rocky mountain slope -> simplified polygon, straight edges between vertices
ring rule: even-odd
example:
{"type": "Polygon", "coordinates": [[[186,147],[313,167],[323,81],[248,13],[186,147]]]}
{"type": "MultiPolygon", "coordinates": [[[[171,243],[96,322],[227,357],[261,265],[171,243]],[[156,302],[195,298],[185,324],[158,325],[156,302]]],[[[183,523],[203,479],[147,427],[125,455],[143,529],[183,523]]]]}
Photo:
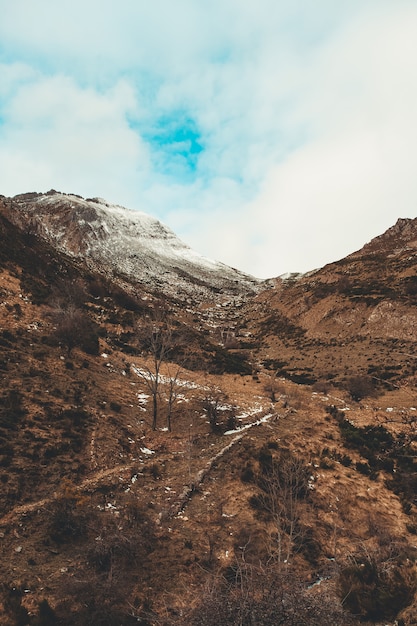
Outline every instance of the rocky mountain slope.
{"type": "Polygon", "coordinates": [[[360,258],[370,254],[385,254],[391,257],[400,255],[408,251],[414,255],[417,247],[417,218],[413,219],[409,219],[399,218],[396,223],[384,233],[376,237],[370,242],[364,245],[362,249],[352,254],[348,258],[356,257],[360,258]]]}
{"type": "Polygon", "coordinates": [[[249,303],[243,323],[247,331],[262,339],[257,355],[260,361],[274,363],[278,371],[300,381],[345,382],[351,376],[366,375],[395,384],[407,379],[409,385],[415,385],[416,360],[415,349],[417,338],[417,252],[416,248],[417,220],[399,220],[396,225],[352,255],[307,275],[287,280],[277,280],[274,288],[260,294],[249,303]]]}
{"type": "Polygon", "coordinates": [[[24,194],[3,200],[8,212],[9,219],[27,232],[35,234],[70,256],[81,259],[100,272],[124,277],[131,282],[136,282],[155,292],[159,291],[166,295],[198,299],[211,298],[218,294],[224,296],[255,292],[259,287],[261,281],[218,262],[212,261],[198,254],[185,244],[168,228],[147,214],[111,204],[100,198],[84,199],[78,196],[51,191],[45,194],[24,194]]]}
{"type": "Polygon", "coordinates": [[[245,298],[191,298],[186,308],[148,283],[108,275],[98,261],[85,263],[82,255],[63,253],[54,235],[37,237],[35,227],[27,228],[25,208],[11,223],[9,200],[0,205],[0,546],[0,624],[118,625],[122,624],[215,626],[230,624],[296,625],[417,624],[417,510],[416,447],[417,401],[415,369],[415,281],[414,221],[406,221],[392,248],[383,237],[376,251],[367,249],[296,280],[277,280],[275,286],[245,298]],[[378,324],[371,320],[380,311],[378,324]]]}

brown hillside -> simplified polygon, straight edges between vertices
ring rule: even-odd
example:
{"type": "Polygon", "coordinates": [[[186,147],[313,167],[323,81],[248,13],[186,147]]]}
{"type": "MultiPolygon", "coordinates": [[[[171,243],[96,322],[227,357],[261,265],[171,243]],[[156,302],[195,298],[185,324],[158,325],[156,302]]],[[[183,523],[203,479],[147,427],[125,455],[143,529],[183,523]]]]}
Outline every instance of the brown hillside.
{"type": "Polygon", "coordinates": [[[9,223],[0,210],[0,371],[2,382],[0,416],[0,583],[0,622],[6,625],[213,624],[376,624],[417,624],[416,534],[417,530],[415,343],[414,257],[409,248],[383,258],[377,254],[354,255],[292,283],[282,282],[253,298],[201,303],[194,308],[93,272],[9,223]],[[157,424],[153,430],[152,377],[163,337],[168,337],[159,373],[157,424]],[[170,399],[172,430],[167,430],[170,399]]]}

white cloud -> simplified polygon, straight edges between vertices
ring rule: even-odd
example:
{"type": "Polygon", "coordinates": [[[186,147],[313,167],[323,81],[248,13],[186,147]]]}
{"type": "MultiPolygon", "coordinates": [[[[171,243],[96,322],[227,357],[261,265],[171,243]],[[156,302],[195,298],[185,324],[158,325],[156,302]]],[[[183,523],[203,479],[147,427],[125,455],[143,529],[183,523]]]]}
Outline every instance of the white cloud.
{"type": "Polygon", "coordinates": [[[353,0],[342,5],[333,1],[219,0],[201,4],[191,0],[141,2],[130,0],[61,0],[18,0],[1,3],[0,39],[6,52],[0,70],[0,192],[9,194],[52,187],[85,195],[99,195],[156,214],[201,252],[265,277],[289,270],[307,270],[345,255],[392,224],[398,217],[414,216],[417,194],[413,165],[416,160],[417,131],[414,119],[417,102],[417,78],[414,67],[417,56],[417,8],[412,0],[353,0]],[[158,167],[166,159],[155,152],[146,131],[160,120],[179,113],[194,122],[202,147],[194,176],[186,180],[166,176],[158,167]]]}
{"type": "Polygon", "coordinates": [[[21,192],[26,188],[41,190],[53,187],[88,195],[95,194],[100,191],[117,197],[124,185],[131,188],[137,178],[147,174],[149,163],[146,146],[127,124],[126,115],[134,109],[135,102],[132,90],[127,83],[121,81],[108,91],[100,93],[92,88],[81,89],[71,79],[61,76],[39,78],[25,83],[14,94],[2,111],[5,122],[0,145],[0,183],[3,193],[10,195],[21,192]]]}
{"type": "Polygon", "coordinates": [[[413,69],[417,46],[414,35],[417,24],[417,8],[405,3],[398,6],[398,11],[366,12],[314,52],[306,66],[295,65],[296,81],[286,81],[287,94],[291,94],[292,109],[282,109],[279,123],[273,124],[272,105],[280,102],[280,95],[274,93],[275,85],[270,89],[272,97],[268,98],[267,74],[259,81],[266,86],[259,96],[265,99],[264,128],[255,136],[259,143],[251,144],[252,168],[259,168],[260,191],[237,215],[230,211],[222,218],[222,234],[218,235],[219,214],[215,213],[213,221],[206,217],[202,236],[197,231],[191,234],[192,244],[209,254],[209,246],[204,242],[219,239],[217,249],[222,260],[262,276],[293,270],[305,271],[339,258],[355,250],[393,224],[398,217],[416,217],[417,188],[414,167],[416,161],[417,131],[414,121],[417,99],[417,83],[413,69]],[[274,141],[281,131],[285,142],[285,121],[290,135],[305,136],[295,149],[280,156],[274,141]],[[272,128],[273,146],[268,145],[267,128],[272,128]]]}

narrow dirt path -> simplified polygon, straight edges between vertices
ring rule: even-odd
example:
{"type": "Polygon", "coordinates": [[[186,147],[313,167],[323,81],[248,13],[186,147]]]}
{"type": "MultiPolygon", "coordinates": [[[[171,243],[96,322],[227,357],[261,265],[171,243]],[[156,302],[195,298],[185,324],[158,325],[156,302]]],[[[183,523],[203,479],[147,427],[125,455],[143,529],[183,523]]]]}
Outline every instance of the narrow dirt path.
{"type": "MultiPolygon", "coordinates": [[[[170,516],[174,516],[183,510],[187,504],[196,488],[201,484],[215,463],[223,456],[255,426],[267,421],[274,416],[274,414],[266,415],[254,422],[245,425],[236,431],[236,435],[231,441],[212,457],[207,461],[205,466],[195,474],[194,480],[188,485],[184,489],[176,503],[172,507],[170,516]]],[[[119,465],[111,468],[98,470],[79,484],[75,486],[76,490],[82,492],[87,490],[94,486],[102,480],[113,476],[132,471],[137,466],[137,462],[133,462],[129,464],[119,465]]],[[[9,525],[17,518],[22,515],[41,509],[53,501],[57,498],[57,492],[52,495],[35,501],[16,506],[0,519],[0,527],[5,527],[9,525]]],[[[92,456],[92,462],[96,462],[94,453],[92,456]]],[[[94,450],[94,443],[92,447],[94,450]]]]}
{"type": "MultiPolygon", "coordinates": [[[[57,494],[55,492],[52,496],[28,503],[17,506],[0,519],[0,527],[8,526],[15,518],[20,516],[40,509],[57,498],[57,494]]],[[[107,469],[103,469],[96,472],[91,476],[74,487],[81,492],[93,486],[104,479],[114,475],[120,474],[126,471],[130,471],[137,465],[134,463],[127,465],[122,465],[107,469]]]]}
{"type": "Polygon", "coordinates": [[[186,487],[180,495],[179,499],[172,507],[170,513],[170,517],[173,517],[183,511],[191,499],[193,494],[202,483],[215,464],[219,460],[235,445],[244,437],[247,435],[251,428],[266,423],[269,419],[274,417],[274,414],[269,414],[251,424],[248,424],[241,428],[239,434],[233,438],[231,442],[225,446],[217,453],[213,457],[209,459],[204,468],[203,468],[196,473],[194,479],[191,484],[186,487]]]}

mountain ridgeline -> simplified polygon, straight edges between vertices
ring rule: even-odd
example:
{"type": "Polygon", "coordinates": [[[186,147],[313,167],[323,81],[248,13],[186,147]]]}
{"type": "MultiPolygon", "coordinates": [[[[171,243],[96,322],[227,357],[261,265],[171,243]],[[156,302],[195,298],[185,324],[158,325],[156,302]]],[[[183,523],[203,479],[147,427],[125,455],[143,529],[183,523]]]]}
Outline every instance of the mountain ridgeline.
{"type": "Polygon", "coordinates": [[[84,260],[88,265],[108,274],[123,277],[130,281],[145,285],[148,289],[173,297],[203,299],[215,294],[234,295],[253,293],[259,289],[261,281],[218,262],[212,261],[198,254],[186,245],[168,228],[147,214],[111,204],[100,198],[84,199],[78,196],[51,191],[46,194],[24,194],[4,201],[9,208],[8,217],[24,230],[36,235],[67,255],[84,260]]]}

